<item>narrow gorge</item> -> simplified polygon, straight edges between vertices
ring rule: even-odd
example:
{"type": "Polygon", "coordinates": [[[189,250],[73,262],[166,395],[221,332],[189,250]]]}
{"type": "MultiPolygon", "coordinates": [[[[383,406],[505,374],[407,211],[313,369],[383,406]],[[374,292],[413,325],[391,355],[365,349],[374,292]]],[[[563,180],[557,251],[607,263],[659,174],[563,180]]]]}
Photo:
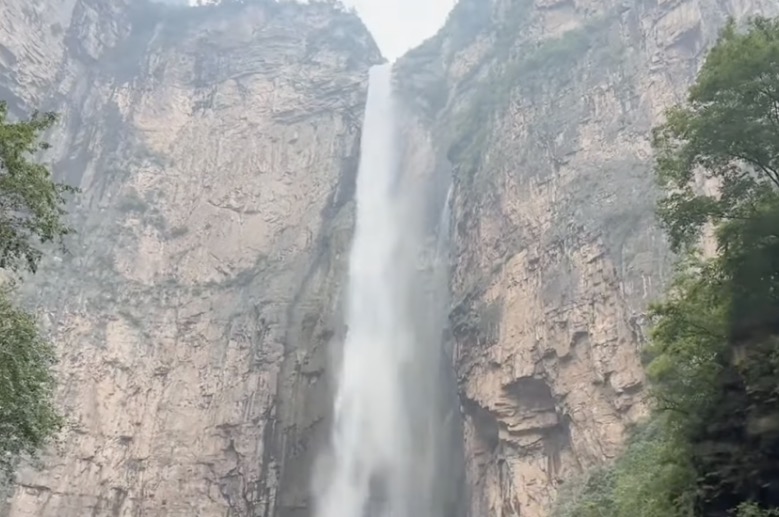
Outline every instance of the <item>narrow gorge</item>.
{"type": "Polygon", "coordinates": [[[648,413],[641,353],[647,337],[646,309],[666,288],[672,263],[668,245],[656,222],[650,134],[669,106],[681,101],[728,16],[778,15],[779,5],[770,0],[459,0],[439,32],[392,63],[387,63],[360,17],[336,2],[249,0],[188,8],[137,0],[4,0],[0,5],[0,96],[17,116],[42,108],[61,114],[43,157],[58,178],[80,188],[69,217],[78,231],[24,287],[24,298],[58,349],[58,401],[68,422],[41,460],[24,465],[0,506],[2,517],[146,516],[345,517],[382,516],[388,507],[406,517],[546,517],[560,487],[622,452],[629,428],[648,413]]]}

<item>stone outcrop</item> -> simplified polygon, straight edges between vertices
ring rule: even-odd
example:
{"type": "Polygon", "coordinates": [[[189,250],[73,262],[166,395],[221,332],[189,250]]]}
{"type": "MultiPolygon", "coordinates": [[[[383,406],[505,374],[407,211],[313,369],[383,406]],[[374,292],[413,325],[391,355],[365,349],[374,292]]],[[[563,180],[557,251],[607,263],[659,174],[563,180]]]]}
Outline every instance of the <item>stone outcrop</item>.
{"type": "Polygon", "coordinates": [[[357,17],[325,4],[300,5],[261,0],[218,7],[176,8],[134,0],[66,0],[61,2],[8,0],[0,4],[0,93],[18,113],[34,108],[53,109],[62,114],[48,158],[58,176],[83,189],[73,213],[78,235],[68,243],[70,253],[56,257],[36,275],[32,297],[59,349],[60,399],[69,423],[55,449],[43,456],[41,469],[24,468],[14,496],[2,513],[14,517],[307,515],[309,466],[327,429],[330,387],[325,371],[328,342],[341,334],[340,290],[352,225],[352,201],[368,67],[382,58],[357,17]]]}
{"type": "MultiPolygon", "coordinates": [[[[65,434],[37,468],[24,468],[14,495],[0,514],[13,517],[150,516],[309,516],[309,475],[327,430],[332,382],[325,368],[331,346],[342,338],[341,289],[352,225],[352,200],[368,67],[381,59],[370,37],[355,17],[325,4],[300,5],[263,0],[191,9],[167,7],[138,0],[5,0],[0,3],[0,94],[18,114],[40,107],[63,114],[48,156],[58,176],[83,189],[73,213],[79,233],[69,244],[70,254],[55,256],[30,285],[33,299],[60,351],[61,402],[69,419],[65,434]]],[[[628,426],[646,413],[640,353],[646,334],[646,305],[661,293],[671,266],[666,244],[655,223],[649,133],[667,107],[680,100],[727,15],[779,14],[772,0],[461,0],[441,32],[402,59],[395,68],[398,87],[407,105],[404,157],[412,174],[443,174],[453,167],[452,210],[451,345],[460,398],[471,516],[545,516],[559,485],[620,452],[628,426]]],[[[438,217],[446,188],[430,185],[430,225],[438,217]]]]}
{"type": "Polygon", "coordinates": [[[759,0],[733,0],[714,3],[695,0],[640,1],[544,0],[461,0],[439,34],[403,58],[395,68],[399,89],[455,168],[452,223],[455,262],[451,285],[454,301],[451,318],[464,427],[471,516],[545,516],[559,485],[619,453],[629,426],[647,412],[640,352],[646,335],[646,305],[661,293],[672,262],[653,215],[656,193],[651,172],[650,132],[668,106],[680,101],[728,15],[777,14],[776,3],[759,0]]]}

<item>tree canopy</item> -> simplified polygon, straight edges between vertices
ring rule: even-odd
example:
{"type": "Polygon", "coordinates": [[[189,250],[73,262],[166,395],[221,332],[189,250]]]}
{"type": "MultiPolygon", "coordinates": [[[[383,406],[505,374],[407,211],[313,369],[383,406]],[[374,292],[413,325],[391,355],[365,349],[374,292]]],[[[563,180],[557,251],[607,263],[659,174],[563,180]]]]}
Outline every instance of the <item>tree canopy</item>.
{"type": "Polygon", "coordinates": [[[731,20],[721,34],[717,44],[708,55],[695,83],[690,90],[687,103],[668,110],[666,123],[654,130],[653,142],[657,157],[656,171],[659,182],[670,194],[660,205],[660,217],[675,249],[695,245],[705,224],[746,218],[775,197],[779,181],[779,21],[762,18],[752,20],[747,31],[739,31],[731,20]],[[704,193],[696,189],[696,178],[706,179],[718,185],[718,192],[704,193]]]}
{"type": "Polygon", "coordinates": [[[731,20],[709,54],[685,103],[670,109],[665,123],[653,131],[657,179],[667,194],[658,206],[659,218],[679,256],[675,277],[664,300],[652,306],[653,325],[647,369],[654,405],[651,419],[640,426],[621,459],[561,494],[557,516],[643,517],[779,517],[779,21],[756,17],[741,30],[731,20]],[[716,257],[702,257],[700,243],[707,225],[717,246],[716,257]]]}
{"type": "Polygon", "coordinates": [[[35,114],[28,120],[9,122],[7,104],[0,101],[0,269],[16,271],[23,267],[34,273],[43,254],[40,244],[60,240],[72,230],[63,222],[65,200],[63,195],[76,189],[53,181],[47,167],[31,159],[35,152],[48,148],[48,144],[38,138],[55,123],[56,117],[53,113],[35,114]]]}
{"type": "MultiPolygon", "coordinates": [[[[0,101],[0,273],[35,272],[44,252],[46,243],[58,242],[72,230],[63,221],[65,193],[76,191],[70,187],[54,182],[48,168],[34,159],[35,153],[49,146],[39,138],[57,119],[52,113],[34,114],[28,120],[10,121],[6,104],[0,101]]],[[[54,404],[54,376],[52,371],[55,355],[51,344],[41,337],[34,317],[13,305],[11,283],[0,280],[0,480],[11,475],[20,457],[25,454],[34,455],[60,427],[61,418],[54,404]]]]}
{"type": "Polygon", "coordinates": [[[55,356],[51,345],[40,337],[35,318],[12,305],[6,290],[0,293],[0,475],[6,476],[12,472],[21,454],[34,455],[60,426],[61,419],[54,405],[54,380],[52,372],[55,356]]]}

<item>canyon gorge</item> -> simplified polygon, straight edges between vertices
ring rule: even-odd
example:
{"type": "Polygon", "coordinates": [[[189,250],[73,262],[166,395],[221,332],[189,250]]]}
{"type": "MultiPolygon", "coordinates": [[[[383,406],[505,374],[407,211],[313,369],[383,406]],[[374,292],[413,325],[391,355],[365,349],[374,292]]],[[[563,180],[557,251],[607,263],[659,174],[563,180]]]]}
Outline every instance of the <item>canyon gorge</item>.
{"type": "MultiPolygon", "coordinates": [[[[331,439],[339,365],[348,341],[348,286],[369,71],[386,60],[358,16],[333,4],[250,0],[197,7],[175,7],[139,0],[6,0],[0,3],[0,96],[17,116],[38,109],[61,113],[44,157],[58,178],[80,188],[70,215],[77,232],[25,287],[25,302],[38,313],[58,352],[59,401],[67,419],[66,428],[38,462],[24,466],[0,507],[0,515],[10,517],[156,516],[313,517],[315,488],[333,475],[332,458],[322,457],[331,439]]],[[[653,214],[656,196],[649,134],[668,108],[681,100],[728,16],[779,15],[779,5],[769,0],[459,0],[439,32],[391,64],[399,180],[395,187],[411,199],[404,223],[413,239],[397,236],[398,257],[417,257],[418,276],[403,277],[405,288],[416,293],[408,309],[423,342],[443,343],[410,374],[435,409],[419,404],[414,413],[439,425],[432,437],[414,429],[420,456],[429,453],[449,479],[433,487],[446,517],[545,517],[560,486],[620,453],[628,430],[648,412],[641,352],[647,336],[646,306],[664,291],[673,260],[653,214]]]]}

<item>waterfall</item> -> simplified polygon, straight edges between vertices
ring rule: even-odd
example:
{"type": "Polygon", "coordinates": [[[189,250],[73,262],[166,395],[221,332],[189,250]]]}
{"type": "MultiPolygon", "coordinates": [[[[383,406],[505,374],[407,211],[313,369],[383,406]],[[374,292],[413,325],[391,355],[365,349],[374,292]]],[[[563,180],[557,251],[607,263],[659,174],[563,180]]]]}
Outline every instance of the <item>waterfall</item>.
{"type": "MultiPolygon", "coordinates": [[[[356,190],[356,225],[350,257],[348,285],[347,330],[337,382],[328,466],[320,474],[324,479],[315,491],[316,517],[436,517],[451,514],[452,483],[451,458],[456,451],[441,450],[457,441],[448,437],[445,421],[452,412],[451,392],[444,385],[446,367],[442,350],[442,330],[446,320],[445,275],[440,274],[443,268],[441,235],[431,244],[430,232],[414,207],[420,195],[404,183],[398,153],[397,111],[393,97],[390,64],[371,68],[362,138],[361,157],[356,190]]],[[[448,219],[448,202],[443,207],[448,219]]]]}

